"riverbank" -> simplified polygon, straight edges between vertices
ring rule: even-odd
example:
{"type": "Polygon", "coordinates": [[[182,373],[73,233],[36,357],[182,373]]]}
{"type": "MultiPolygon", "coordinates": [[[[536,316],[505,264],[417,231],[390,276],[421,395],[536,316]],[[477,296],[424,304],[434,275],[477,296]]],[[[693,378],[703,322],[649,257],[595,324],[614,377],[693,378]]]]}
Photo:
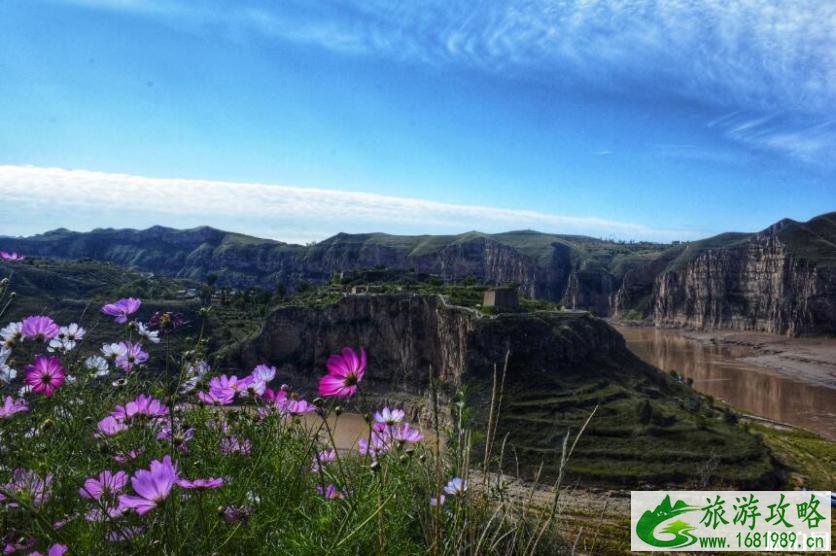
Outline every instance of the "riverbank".
{"type": "Polygon", "coordinates": [[[820,434],[831,441],[836,440],[836,338],[790,338],[753,333],[726,331],[701,332],[686,330],[610,323],[626,338],[628,348],[641,359],[667,372],[675,372],[690,382],[696,390],[721,400],[742,412],[798,427],[820,434]]]}
{"type": "Polygon", "coordinates": [[[792,379],[830,388],[836,388],[836,337],[791,337],[746,331],[724,330],[701,331],[685,329],[657,328],[652,325],[613,320],[609,322],[620,331],[635,328],[667,331],[702,344],[712,346],[725,346],[731,348],[747,348],[751,353],[736,358],[769,371],[792,379]]]}

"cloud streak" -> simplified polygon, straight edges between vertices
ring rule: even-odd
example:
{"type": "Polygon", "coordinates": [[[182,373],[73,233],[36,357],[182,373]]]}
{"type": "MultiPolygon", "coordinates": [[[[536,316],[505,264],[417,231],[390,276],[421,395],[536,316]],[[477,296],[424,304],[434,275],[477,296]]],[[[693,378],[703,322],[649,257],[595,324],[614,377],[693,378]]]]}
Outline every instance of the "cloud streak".
{"type": "MultiPolygon", "coordinates": [[[[265,233],[275,239],[301,241],[320,240],[339,231],[367,231],[380,230],[417,233],[458,233],[474,229],[491,232],[530,228],[553,232],[584,234],[607,237],[664,241],[693,238],[702,234],[692,231],[662,229],[600,218],[558,215],[544,212],[473,205],[442,203],[423,199],[391,196],[369,193],[263,184],[183,179],[165,179],[81,170],[24,166],[0,165],[0,198],[10,211],[41,212],[51,227],[65,226],[61,214],[69,218],[79,211],[99,215],[95,226],[124,226],[126,221],[140,221],[147,225],[194,220],[220,227],[232,225],[236,230],[259,235],[265,233]]],[[[14,230],[0,229],[0,233],[19,233],[14,230]]]]}

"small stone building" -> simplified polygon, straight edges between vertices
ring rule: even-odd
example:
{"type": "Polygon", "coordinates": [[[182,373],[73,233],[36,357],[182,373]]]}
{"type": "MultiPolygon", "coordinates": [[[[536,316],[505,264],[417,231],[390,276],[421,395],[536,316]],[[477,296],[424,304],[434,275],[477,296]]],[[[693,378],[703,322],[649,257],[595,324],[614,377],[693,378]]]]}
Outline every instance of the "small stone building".
{"type": "Polygon", "coordinates": [[[483,303],[483,307],[502,307],[515,308],[519,306],[518,291],[516,287],[499,287],[495,288],[489,288],[484,292],[483,303]]]}

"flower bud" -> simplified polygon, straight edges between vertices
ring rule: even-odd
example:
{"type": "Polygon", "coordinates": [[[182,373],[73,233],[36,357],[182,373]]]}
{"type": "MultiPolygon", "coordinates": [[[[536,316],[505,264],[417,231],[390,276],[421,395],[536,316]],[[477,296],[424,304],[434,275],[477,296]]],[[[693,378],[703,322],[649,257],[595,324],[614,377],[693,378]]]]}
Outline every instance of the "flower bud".
{"type": "Polygon", "coordinates": [[[336,415],[339,416],[343,413],[343,407],[341,406],[336,406],[334,410],[336,415]]]}

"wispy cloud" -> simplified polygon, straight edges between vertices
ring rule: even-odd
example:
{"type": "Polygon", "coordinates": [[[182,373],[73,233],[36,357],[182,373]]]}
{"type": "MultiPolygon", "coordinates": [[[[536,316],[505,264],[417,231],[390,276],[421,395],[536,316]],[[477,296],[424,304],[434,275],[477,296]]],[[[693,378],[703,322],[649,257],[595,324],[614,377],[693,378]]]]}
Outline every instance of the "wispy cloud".
{"type": "MultiPolygon", "coordinates": [[[[16,212],[23,223],[25,214],[39,214],[48,227],[69,226],[64,221],[73,217],[78,210],[96,213],[95,226],[126,226],[125,222],[141,222],[146,225],[197,221],[221,227],[231,225],[236,230],[283,240],[305,241],[318,240],[341,231],[386,231],[420,233],[458,233],[473,229],[489,232],[528,228],[551,232],[585,234],[601,237],[656,240],[691,239],[702,234],[696,231],[661,229],[595,217],[566,216],[534,211],[437,202],[428,200],[367,193],[261,184],[182,179],[164,179],[80,170],[23,166],[0,165],[0,195],[5,209],[16,212]]],[[[11,229],[8,220],[0,233],[22,233],[11,229]]]]}
{"type": "Polygon", "coordinates": [[[743,112],[736,112],[707,123],[708,127],[716,129],[728,138],[756,149],[786,154],[808,163],[821,165],[834,164],[833,154],[836,150],[836,119],[828,119],[781,114],[754,115],[743,112]]]}
{"type": "Polygon", "coordinates": [[[431,0],[416,2],[391,2],[387,0],[324,0],[313,4],[296,0],[278,3],[249,0],[193,2],[180,0],[54,0],[81,6],[125,11],[166,18],[184,28],[216,30],[223,29],[239,37],[243,31],[350,52],[372,52],[391,57],[417,59],[430,63],[463,63],[501,72],[522,68],[557,81],[571,77],[622,91],[644,89],[635,85],[653,85],[655,89],[719,105],[738,104],[750,109],[816,111],[828,110],[836,101],[836,2],[785,2],[781,0],[596,0],[557,2],[553,0],[498,0],[478,4],[431,0]]]}
{"type": "Polygon", "coordinates": [[[437,65],[461,64],[508,77],[518,76],[627,97],[681,99],[726,111],[741,111],[753,115],[749,126],[761,128],[766,122],[756,121],[767,113],[782,113],[782,128],[774,127],[771,136],[754,139],[748,129],[724,130],[725,136],[748,146],[763,147],[809,161],[825,149],[836,148],[831,132],[802,126],[801,120],[831,117],[836,94],[836,2],[787,2],[783,0],[494,0],[477,4],[444,0],[393,2],[386,0],[323,0],[315,3],[293,0],[277,3],[249,0],[192,2],[184,0],[50,0],[90,8],[115,10],[157,18],[184,30],[224,35],[235,40],[270,39],[296,42],[353,55],[373,55],[437,65]]]}

